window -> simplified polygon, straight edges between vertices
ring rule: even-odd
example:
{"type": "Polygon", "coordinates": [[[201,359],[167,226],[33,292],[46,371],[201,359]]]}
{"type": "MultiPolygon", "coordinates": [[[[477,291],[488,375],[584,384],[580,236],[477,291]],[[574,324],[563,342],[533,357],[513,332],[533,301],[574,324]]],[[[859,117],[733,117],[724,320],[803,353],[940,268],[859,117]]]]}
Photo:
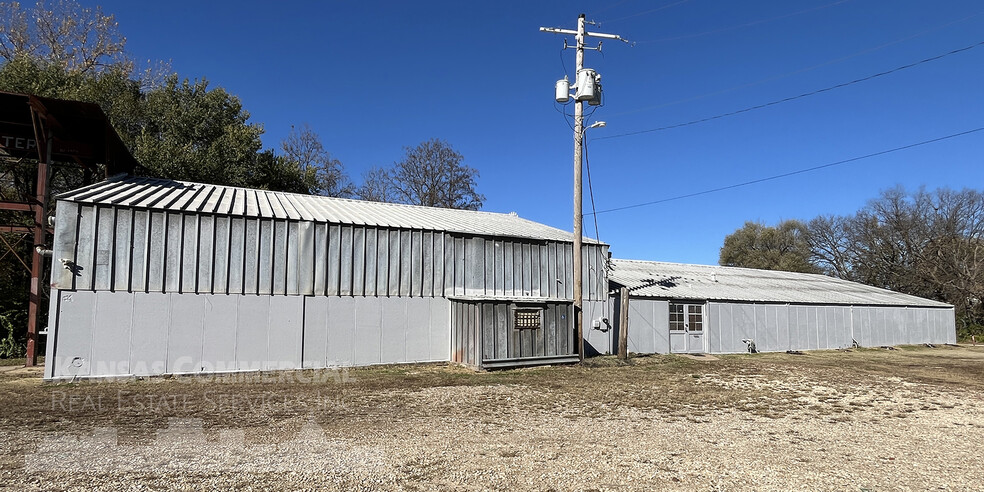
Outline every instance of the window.
{"type": "Polygon", "coordinates": [[[692,332],[702,332],[702,306],[698,305],[688,305],[688,329],[692,332]]]}
{"type": "Polygon", "coordinates": [[[684,331],[685,324],[684,309],[684,305],[680,304],[674,304],[670,303],[669,324],[670,331],[684,331]]]}
{"type": "Polygon", "coordinates": [[[541,309],[518,308],[514,310],[514,325],[516,329],[528,329],[535,330],[541,328],[541,309]]]}

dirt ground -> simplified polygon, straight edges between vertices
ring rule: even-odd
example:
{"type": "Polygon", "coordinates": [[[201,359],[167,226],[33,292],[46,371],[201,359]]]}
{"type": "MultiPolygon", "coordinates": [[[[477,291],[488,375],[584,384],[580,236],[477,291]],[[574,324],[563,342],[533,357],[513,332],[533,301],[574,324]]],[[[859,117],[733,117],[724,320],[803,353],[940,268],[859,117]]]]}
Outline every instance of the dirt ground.
{"type": "Polygon", "coordinates": [[[37,369],[0,370],[0,487],[19,490],[164,489],[512,490],[797,489],[876,490],[984,490],[984,347],[945,347],[700,357],[662,356],[634,357],[627,364],[606,356],[580,365],[479,373],[449,365],[379,367],[344,371],[306,371],[249,375],[44,384],[37,369]]]}

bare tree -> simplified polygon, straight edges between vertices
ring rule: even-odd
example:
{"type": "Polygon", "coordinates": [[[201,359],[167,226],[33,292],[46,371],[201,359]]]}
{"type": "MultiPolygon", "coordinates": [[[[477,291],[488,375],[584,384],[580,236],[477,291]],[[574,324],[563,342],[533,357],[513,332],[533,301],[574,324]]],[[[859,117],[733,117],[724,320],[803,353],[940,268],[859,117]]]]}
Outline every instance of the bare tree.
{"type": "Polygon", "coordinates": [[[100,7],[93,8],[83,7],[73,0],[56,0],[50,4],[45,0],[39,0],[33,8],[26,9],[18,2],[0,2],[0,56],[9,62],[23,55],[60,66],[69,73],[83,73],[102,67],[122,64],[132,69],[132,64],[124,54],[126,39],[120,33],[114,15],[105,15],[100,7]]]}
{"type": "Polygon", "coordinates": [[[432,139],[413,147],[405,147],[406,154],[403,160],[396,163],[393,170],[389,173],[393,197],[398,201],[409,204],[456,209],[477,210],[481,208],[485,197],[476,191],[478,171],[463,164],[463,156],[452,148],[447,142],[437,139],[432,139]]]}
{"type": "Polygon", "coordinates": [[[342,163],[338,160],[333,158],[323,145],[318,136],[306,122],[299,128],[292,127],[286,139],[282,142],[281,147],[287,159],[295,163],[304,177],[310,193],[338,197],[349,197],[354,194],[355,188],[344,172],[342,163]]]}
{"type": "Polygon", "coordinates": [[[391,181],[391,177],[388,170],[378,167],[373,167],[362,174],[362,185],[356,190],[356,197],[362,200],[381,202],[393,202],[393,195],[391,181]]]}

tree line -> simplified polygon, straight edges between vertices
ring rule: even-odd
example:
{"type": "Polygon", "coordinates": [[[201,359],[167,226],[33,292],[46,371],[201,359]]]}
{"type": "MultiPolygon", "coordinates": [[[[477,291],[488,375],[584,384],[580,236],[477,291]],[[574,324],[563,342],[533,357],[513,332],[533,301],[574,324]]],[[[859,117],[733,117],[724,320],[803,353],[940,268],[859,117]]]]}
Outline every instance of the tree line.
{"type": "MultiPolygon", "coordinates": [[[[17,2],[0,2],[0,91],[95,103],[99,105],[139,165],[137,175],[281,191],[439,207],[479,210],[486,198],[477,191],[478,170],[464,164],[464,157],[445,141],[437,138],[403,148],[404,156],[390,166],[375,166],[363,174],[361,183],[352,182],[342,162],[332,156],[317,133],[306,122],[293,126],[277,148],[262,148],[263,125],[254,122],[238,97],[204,79],[181,77],[162,62],[139,69],[126,50],[126,42],[113,15],[104,12],[100,7],[84,8],[74,0],[40,0],[30,7],[17,2]]],[[[17,355],[19,327],[25,326],[29,274],[23,264],[14,260],[5,244],[0,245],[0,357],[17,355]]],[[[0,157],[0,200],[25,201],[33,195],[37,161],[17,161],[0,157]]],[[[52,195],[87,184],[84,173],[54,167],[50,178],[52,195]]],[[[21,258],[30,258],[31,241],[12,234],[3,234],[3,238],[21,258]]],[[[0,225],[29,225],[32,219],[25,214],[0,212],[0,225]]]]}
{"type": "Polygon", "coordinates": [[[807,221],[785,220],[773,227],[751,221],[726,237],[720,252],[720,265],[822,274],[944,302],[955,305],[960,335],[984,335],[984,229],[984,192],[972,189],[954,190],[946,188],[911,191],[898,187],[884,191],[856,213],[847,215],[822,215],[807,221]]]}

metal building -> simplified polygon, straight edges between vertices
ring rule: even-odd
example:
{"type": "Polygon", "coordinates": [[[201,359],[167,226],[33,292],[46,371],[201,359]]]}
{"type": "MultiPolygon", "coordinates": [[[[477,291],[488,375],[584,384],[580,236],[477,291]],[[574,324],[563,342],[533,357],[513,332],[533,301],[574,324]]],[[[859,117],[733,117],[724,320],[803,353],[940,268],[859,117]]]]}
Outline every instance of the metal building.
{"type": "MultiPolygon", "coordinates": [[[[573,361],[578,359],[573,326],[572,234],[509,214],[442,209],[322,197],[143,178],[119,177],[58,196],[54,231],[52,285],[45,379],[286,369],[430,361],[453,361],[481,368],[573,361]]],[[[585,330],[607,313],[607,245],[586,239],[583,253],[585,330]]]]}
{"type": "Polygon", "coordinates": [[[740,268],[612,259],[612,287],[629,289],[628,330],[628,350],[637,353],[745,353],[751,343],[761,352],[847,348],[855,345],[867,347],[930,343],[956,343],[953,306],[939,302],[821,275],[740,268]]]}

